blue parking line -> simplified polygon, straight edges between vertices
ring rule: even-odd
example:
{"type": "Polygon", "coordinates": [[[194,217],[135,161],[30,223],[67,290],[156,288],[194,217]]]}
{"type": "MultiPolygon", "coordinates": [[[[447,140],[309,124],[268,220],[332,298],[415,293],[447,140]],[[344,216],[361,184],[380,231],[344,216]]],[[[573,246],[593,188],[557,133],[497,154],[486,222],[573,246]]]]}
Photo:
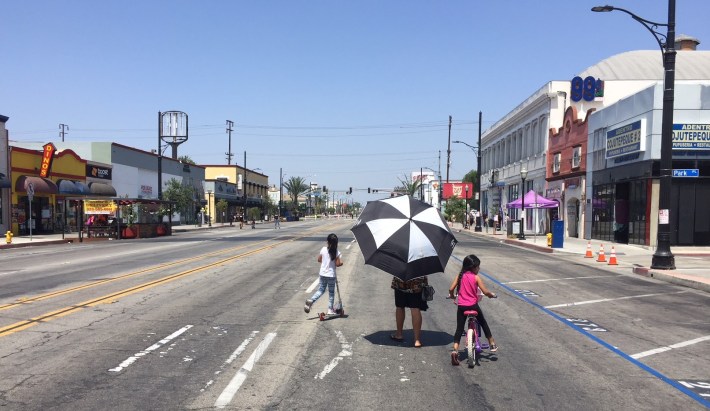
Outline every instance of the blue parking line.
{"type": "MultiPolygon", "coordinates": [[[[512,288],[502,283],[483,271],[479,272],[487,279],[510,292],[511,294],[533,306],[569,327],[575,330],[604,347],[645,371],[680,391],[704,406],[710,409],[710,401],[704,398],[681,384],[675,380],[671,379],[658,371],[641,362],[615,347],[602,340],[596,336],[571,323],[562,317],[541,305],[518,293],[512,288]]],[[[452,258],[462,263],[462,259],[452,255],[452,258]]]]}

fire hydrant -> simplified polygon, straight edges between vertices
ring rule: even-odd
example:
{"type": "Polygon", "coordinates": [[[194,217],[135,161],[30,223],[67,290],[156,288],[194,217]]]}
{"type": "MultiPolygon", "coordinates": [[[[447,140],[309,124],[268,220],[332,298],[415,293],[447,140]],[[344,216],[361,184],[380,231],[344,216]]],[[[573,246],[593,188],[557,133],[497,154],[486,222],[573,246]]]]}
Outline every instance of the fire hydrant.
{"type": "Polygon", "coordinates": [[[13,235],[11,231],[7,231],[6,234],[6,244],[10,244],[12,243],[12,239],[13,235]]]}
{"type": "Polygon", "coordinates": [[[547,246],[550,247],[552,246],[552,233],[548,233],[546,234],[547,240],[547,246]]]}

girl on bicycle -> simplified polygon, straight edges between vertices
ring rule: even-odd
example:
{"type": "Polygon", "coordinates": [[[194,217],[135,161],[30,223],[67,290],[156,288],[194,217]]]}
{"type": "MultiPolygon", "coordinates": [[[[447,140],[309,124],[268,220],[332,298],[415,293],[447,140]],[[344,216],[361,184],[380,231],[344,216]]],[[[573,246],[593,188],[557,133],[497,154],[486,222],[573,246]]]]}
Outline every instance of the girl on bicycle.
{"type": "Polygon", "coordinates": [[[329,293],[329,302],[327,315],[334,315],[335,313],[333,309],[335,288],[336,284],[335,280],[336,268],[342,266],[341,254],[338,250],[338,237],[332,233],[327,236],[327,244],[321,250],[316,260],[321,264],[319,274],[320,284],[318,290],[305,302],[304,311],[308,314],[313,303],[321,297],[327,286],[329,293]]]}
{"type": "Polygon", "coordinates": [[[490,298],[496,298],[495,294],[489,291],[478,274],[480,269],[480,259],[472,254],[464,257],[461,271],[451,284],[449,290],[449,298],[455,298],[458,294],[457,309],[457,327],[454,336],[454,341],[453,350],[451,356],[452,365],[459,365],[459,345],[460,339],[463,333],[466,319],[465,311],[474,310],[478,313],[476,318],[489,342],[490,352],[497,352],[497,346],[479,304],[479,289],[483,294],[490,298]]]}

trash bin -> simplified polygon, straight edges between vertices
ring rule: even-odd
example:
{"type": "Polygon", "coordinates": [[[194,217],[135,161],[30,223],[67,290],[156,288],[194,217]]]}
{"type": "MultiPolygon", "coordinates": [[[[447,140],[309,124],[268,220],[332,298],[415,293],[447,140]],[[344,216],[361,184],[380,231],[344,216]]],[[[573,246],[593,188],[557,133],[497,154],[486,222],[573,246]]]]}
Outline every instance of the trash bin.
{"type": "Polygon", "coordinates": [[[563,248],[564,238],[564,221],[558,220],[554,220],[552,223],[552,248],[563,248]]]}

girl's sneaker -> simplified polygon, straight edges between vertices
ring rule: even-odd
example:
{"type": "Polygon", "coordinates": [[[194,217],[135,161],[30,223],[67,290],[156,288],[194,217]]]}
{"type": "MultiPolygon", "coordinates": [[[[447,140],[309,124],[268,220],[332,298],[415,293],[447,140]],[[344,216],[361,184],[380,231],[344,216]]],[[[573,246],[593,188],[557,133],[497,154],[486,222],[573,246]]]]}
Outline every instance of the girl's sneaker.
{"type": "Polygon", "coordinates": [[[498,348],[496,344],[491,344],[490,348],[490,352],[497,352],[498,350],[498,348]]]}
{"type": "Polygon", "coordinates": [[[336,315],[337,313],[331,308],[329,308],[327,312],[327,315],[336,315]]]}
{"type": "Polygon", "coordinates": [[[459,355],[457,351],[452,351],[451,356],[451,362],[453,366],[456,366],[460,364],[459,359],[459,355]]]}
{"type": "Polygon", "coordinates": [[[305,301],[304,311],[309,314],[313,301],[309,299],[305,301]]]}

